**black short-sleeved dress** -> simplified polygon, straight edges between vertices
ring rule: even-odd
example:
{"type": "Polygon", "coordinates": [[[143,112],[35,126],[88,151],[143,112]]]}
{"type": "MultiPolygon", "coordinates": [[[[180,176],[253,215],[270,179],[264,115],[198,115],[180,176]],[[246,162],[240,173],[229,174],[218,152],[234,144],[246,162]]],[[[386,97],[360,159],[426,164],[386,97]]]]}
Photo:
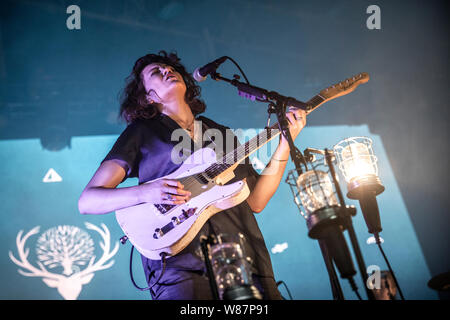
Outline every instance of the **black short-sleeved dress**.
{"type": "MultiPolygon", "coordinates": [[[[202,235],[225,233],[233,234],[242,233],[245,238],[245,251],[250,260],[255,284],[265,299],[280,299],[281,297],[275,282],[270,257],[260,230],[254,215],[246,201],[234,207],[223,211],[212,216],[189,245],[176,255],[167,259],[164,272],[161,277],[162,265],[161,260],[152,260],[142,256],[142,260],[147,281],[151,287],[150,292],[153,299],[176,299],[180,300],[199,299],[211,299],[212,297],[199,240],[202,235]]],[[[172,141],[172,132],[180,127],[174,120],[163,114],[159,114],[150,120],[137,120],[127,126],[103,161],[110,160],[118,160],[126,172],[126,177],[138,177],[139,184],[165,176],[176,170],[181,164],[172,162],[171,154],[173,148],[179,141],[172,141]]],[[[247,178],[247,182],[251,191],[259,175],[247,161],[238,166],[235,171],[235,177],[229,183],[247,178]]],[[[196,120],[201,122],[203,131],[211,128],[220,130],[224,135],[233,135],[232,131],[225,127],[220,125],[205,117],[200,116],[196,120]]],[[[205,141],[203,147],[207,146],[212,141],[205,141]]],[[[194,142],[192,146],[190,151],[194,151],[194,142]]],[[[237,140],[234,134],[232,139],[237,140]]],[[[224,153],[232,150],[223,150],[224,153]]]]}

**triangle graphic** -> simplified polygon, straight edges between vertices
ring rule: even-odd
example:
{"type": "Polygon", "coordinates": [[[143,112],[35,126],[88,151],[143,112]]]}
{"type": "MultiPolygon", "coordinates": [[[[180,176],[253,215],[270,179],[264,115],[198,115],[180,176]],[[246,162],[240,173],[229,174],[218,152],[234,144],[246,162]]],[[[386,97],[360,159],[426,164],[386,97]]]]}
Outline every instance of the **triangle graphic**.
{"type": "Polygon", "coordinates": [[[60,182],[62,181],[62,177],[52,168],[50,168],[44,177],[42,181],[45,183],[56,182],[60,182]]]}

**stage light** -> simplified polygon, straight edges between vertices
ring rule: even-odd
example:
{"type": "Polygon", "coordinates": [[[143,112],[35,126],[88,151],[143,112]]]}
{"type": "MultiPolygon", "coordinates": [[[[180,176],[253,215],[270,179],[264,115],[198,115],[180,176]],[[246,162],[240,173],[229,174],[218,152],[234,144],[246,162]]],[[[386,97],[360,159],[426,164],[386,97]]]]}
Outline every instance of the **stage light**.
{"type": "Polygon", "coordinates": [[[379,209],[376,197],[385,190],[378,175],[377,159],[373,151],[371,139],[366,137],[350,137],[339,142],[333,148],[334,153],[339,168],[347,183],[348,192],[346,197],[359,200],[360,205],[369,233],[374,234],[375,241],[381,252],[391,273],[402,299],[405,299],[391,266],[381,246],[382,241],[379,234],[382,230],[379,209]]]}
{"type": "Polygon", "coordinates": [[[303,215],[306,219],[309,232],[308,236],[314,239],[321,239],[325,242],[332,257],[333,258],[340,273],[342,278],[351,278],[356,272],[354,268],[348,247],[342,233],[344,229],[344,225],[340,215],[340,207],[334,191],[333,185],[327,172],[319,170],[311,170],[304,173],[299,176],[296,183],[301,203],[305,211],[303,215]]]}
{"type": "Polygon", "coordinates": [[[317,170],[311,170],[299,176],[297,180],[297,185],[300,191],[299,195],[302,203],[306,211],[306,218],[310,217],[312,213],[325,207],[329,207],[338,204],[336,197],[334,194],[330,178],[326,172],[317,170]]]}
{"type": "Polygon", "coordinates": [[[366,137],[351,137],[341,141],[333,147],[334,152],[339,168],[347,183],[348,192],[347,196],[352,199],[359,199],[368,194],[378,195],[384,191],[384,187],[379,179],[378,174],[377,159],[373,152],[371,139],[366,137]]]}
{"type": "MultiPolygon", "coordinates": [[[[318,240],[329,275],[334,299],[345,299],[333,266],[338,269],[341,277],[347,279],[356,295],[361,299],[353,277],[356,273],[351,255],[343,233],[347,229],[363,280],[367,279],[365,264],[358,244],[350,217],[356,214],[355,206],[347,206],[344,201],[334,168],[333,163],[335,159],[333,153],[327,149],[323,150],[307,148],[304,155],[307,171],[299,174],[297,169],[289,171],[286,181],[290,186],[296,204],[300,212],[306,220],[308,229],[308,237],[318,240]],[[307,167],[311,166],[312,170],[307,167]]],[[[365,287],[369,299],[374,299],[373,294],[365,287]]]]}
{"type": "Polygon", "coordinates": [[[252,275],[249,264],[246,258],[244,247],[244,243],[245,239],[243,235],[239,234],[219,234],[215,239],[215,244],[211,246],[211,259],[212,269],[217,285],[219,298],[225,300],[249,300],[262,299],[261,295],[253,283],[252,275]]]}
{"type": "Polygon", "coordinates": [[[373,233],[377,239],[378,233],[382,231],[378,205],[375,197],[385,190],[378,175],[377,159],[373,152],[372,143],[372,139],[365,137],[352,137],[343,140],[336,144],[333,148],[338,166],[347,183],[347,187],[348,191],[347,196],[352,199],[358,199],[368,228],[369,233],[373,233]]]}

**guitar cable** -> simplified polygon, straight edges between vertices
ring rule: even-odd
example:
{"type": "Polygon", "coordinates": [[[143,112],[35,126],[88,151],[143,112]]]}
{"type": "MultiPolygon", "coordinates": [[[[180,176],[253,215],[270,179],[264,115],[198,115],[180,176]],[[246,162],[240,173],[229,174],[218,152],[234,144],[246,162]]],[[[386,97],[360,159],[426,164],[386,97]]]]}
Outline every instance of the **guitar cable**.
{"type": "Polygon", "coordinates": [[[353,277],[349,277],[351,278],[348,278],[349,283],[352,289],[355,293],[356,297],[357,295],[358,300],[362,300],[362,298],[358,291],[358,288],[355,282],[353,277]]]}
{"type": "MultiPolygon", "coordinates": [[[[133,284],[138,290],[142,291],[146,291],[151,289],[154,285],[158,284],[165,271],[166,265],[166,258],[167,254],[164,252],[161,253],[161,267],[162,271],[160,275],[154,284],[150,286],[146,287],[139,287],[136,283],[133,276],[132,263],[134,250],[134,246],[132,245],[130,253],[130,257],[129,270],[131,280],[133,284]]],[[[152,272],[149,279],[150,280],[152,276],[153,272],[152,272]]]]}
{"type": "Polygon", "coordinates": [[[374,235],[376,242],[383,257],[388,267],[389,271],[390,271],[395,284],[397,286],[398,292],[401,298],[401,300],[405,300],[403,293],[400,287],[396,277],[392,268],[382,248],[381,244],[381,240],[377,231],[376,233],[375,231],[374,235]]]}
{"type": "MultiPolygon", "coordinates": [[[[283,284],[289,296],[290,300],[293,300],[293,298],[290,291],[287,286],[285,282],[281,280],[277,282],[276,283],[277,287],[278,287],[282,284],[283,284]]],[[[283,296],[281,297],[285,300],[286,300],[283,296]]]]}

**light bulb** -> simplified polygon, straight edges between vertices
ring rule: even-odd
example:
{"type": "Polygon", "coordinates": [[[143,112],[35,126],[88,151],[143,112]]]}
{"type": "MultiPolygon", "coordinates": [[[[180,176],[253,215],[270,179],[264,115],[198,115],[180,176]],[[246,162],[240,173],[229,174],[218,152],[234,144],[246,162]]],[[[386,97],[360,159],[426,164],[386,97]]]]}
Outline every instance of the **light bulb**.
{"type": "Polygon", "coordinates": [[[302,204],[306,211],[306,215],[308,216],[316,211],[320,209],[338,204],[337,199],[334,193],[331,181],[327,173],[323,171],[312,170],[304,173],[297,178],[297,184],[300,191],[299,193],[302,204]]]}
{"type": "Polygon", "coordinates": [[[337,161],[338,167],[347,182],[348,192],[348,197],[353,199],[359,197],[361,192],[369,191],[378,194],[385,190],[384,189],[378,176],[377,159],[373,152],[371,139],[366,137],[351,137],[341,141],[333,147],[333,150],[337,161]]]}
{"type": "Polygon", "coordinates": [[[345,146],[342,150],[342,160],[340,164],[341,169],[347,182],[349,182],[356,178],[368,175],[377,175],[377,167],[373,160],[377,161],[375,157],[371,155],[370,151],[367,145],[362,143],[357,142],[345,146]]]}

